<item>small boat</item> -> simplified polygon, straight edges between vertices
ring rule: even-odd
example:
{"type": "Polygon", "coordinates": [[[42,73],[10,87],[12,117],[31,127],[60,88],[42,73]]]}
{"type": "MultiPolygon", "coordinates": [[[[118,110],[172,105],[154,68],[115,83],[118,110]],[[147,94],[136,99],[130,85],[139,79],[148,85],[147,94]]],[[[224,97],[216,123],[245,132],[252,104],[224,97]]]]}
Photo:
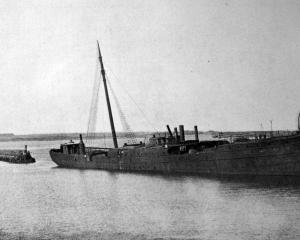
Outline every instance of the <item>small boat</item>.
{"type": "Polygon", "coordinates": [[[25,149],[23,150],[0,150],[0,161],[4,161],[4,162],[21,164],[34,163],[35,161],[35,160],[27,149],[27,145],[25,145],[25,149]]]}
{"type": "Polygon", "coordinates": [[[199,141],[197,126],[194,127],[195,140],[186,140],[185,137],[184,125],[179,125],[179,134],[176,127],[173,133],[167,125],[168,135],[164,136],[153,136],[147,143],[133,144],[126,144],[119,148],[114,124],[109,95],[107,87],[105,70],[99,45],[98,43],[99,62],[101,67],[101,73],[104,86],[107,106],[109,115],[112,136],[114,148],[94,147],[88,147],[84,145],[81,134],[79,143],[69,143],[61,144],[59,148],[49,150],[51,158],[59,167],[69,168],[86,169],[98,169],[112,171],[130,171],[149,172],[167,174],[174,173],[216,175],[288,175],[300,176],[300,142],[299,125],[297,130],[293,135],[277,136],[260,136],[250,139],[241,138],[236,141],[221,140],[199,141]]]}

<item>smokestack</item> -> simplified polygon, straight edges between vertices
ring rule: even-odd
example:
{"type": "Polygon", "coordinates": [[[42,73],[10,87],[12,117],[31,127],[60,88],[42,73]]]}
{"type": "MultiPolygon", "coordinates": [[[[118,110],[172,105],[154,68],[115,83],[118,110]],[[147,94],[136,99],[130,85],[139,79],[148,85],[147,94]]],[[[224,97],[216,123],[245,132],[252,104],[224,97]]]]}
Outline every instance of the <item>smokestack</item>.
{"type": "Polygon", "coordinates": [[[183,142],[185,141],[184,126],[183,125],[179,125],[180,135],[180,141],[183,142]]]}
{"type": "Polygon", "coordinates": [[[176,141],[178,141],[179,137],[178,134],[177,127],[174,128],[175,136],[176,141]]]}
{"type": "Polygon", "coordinates": [[[199,142],[199,139],[197,126],[194,126],[194,128],[195,140],[199,142]]]}
{"type": "Polygon", "coordinates": [[[79,148],[80,154],[85,154],[85,146],[83,142],[82,135],[82,134],[79,135],[80,139],[79,148]]]}
{"type": "Polygon", "coordinates": [[[170,129],[169,125],[167,125],[167,129],[169,133],[169,136],[172,137],[173,137],[173,135],[170,129]]]}

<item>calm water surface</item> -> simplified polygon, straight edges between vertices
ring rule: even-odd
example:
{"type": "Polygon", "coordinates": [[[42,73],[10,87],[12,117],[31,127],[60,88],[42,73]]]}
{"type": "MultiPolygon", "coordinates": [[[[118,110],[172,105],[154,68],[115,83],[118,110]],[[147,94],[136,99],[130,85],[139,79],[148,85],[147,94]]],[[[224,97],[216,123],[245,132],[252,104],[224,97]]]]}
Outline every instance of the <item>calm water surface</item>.
{"type": "MultiPolygon", "coordinates": [[[[0,239],[156,239],[300,239],[300,180],[283,178],[247,179],[242,180],[210,178],[195,176],[169,176],[126,173],[118,173],[96,170],[74,170],[57,168],[55,164],[51,162],[48,152],[50,148],[59,146],[60,141],[27,142],[32,155],[36,158],[36,164],[17,165],[0,162],[0,239]]],[[[24,142],[1,142],[0,148],[23,148],[24,142]]]]}

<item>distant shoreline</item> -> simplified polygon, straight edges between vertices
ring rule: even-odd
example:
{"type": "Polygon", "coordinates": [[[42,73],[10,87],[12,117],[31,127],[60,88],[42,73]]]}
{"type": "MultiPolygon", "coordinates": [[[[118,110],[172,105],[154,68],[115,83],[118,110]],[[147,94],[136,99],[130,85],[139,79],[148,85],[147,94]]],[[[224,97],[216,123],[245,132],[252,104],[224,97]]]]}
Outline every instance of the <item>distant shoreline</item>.
{"type": "MultiPolygon", "coordinates": [[[[71,139],[75,140],[79,139],[79,133],[56,133],[52,134],[28,134],[24,135],[4,134],[0,134],[0,142],[15,141],[50,141],[67,140],[71,140],[71,139]]],[[[272,133],[269,131],[229,131],[223,132],[219,131],[215,131],[209,130],[211,131],[199,132],[199,134],[210,135],[215,138],[221,137],[222,138],[227,138],[233,136],[239,136],[241,135],[250,137],[257,136],[261,134],[264,134],[268,136],[273,135],[273,136],[288,135],[295,134],[297,131],[285,130],[273,131],[272,133]]],[[[135,132],[134,134],[136,138],[146,138],[151,136],[154,134],[163,136],[168,134],[165,132],[135,132]]],[[[112,138],[111,133],[104,132],[106,133],[95,133],[92,139],[97,139],[112,138]]],[[[128,138],[129,133],[124,132],[120,132],[116,134],[118,138],[128,138]]],[[[187,135],[193,135],[194,131],[190,130],[186,130],[185,133],[187,135]]],[[[82,134],[84,139],[86,138],[86,134],[82,134]]]]}
{"type": "MultiPolygon", "coordinates": [[[[0,135],[0,142],[13,141],[47,141],[68,140],[78,140],[79,138],[79,134],[81,133],[59,133],[55,134],[36,134],[20,135],[16,135],[12,134],[8,137],[4,137],[0,135]]],[[[154,134],[163,136],[167,133],[165,132],[137,132],[133,133],[136,138],[144,138],[152,136],[154,134]]],[[[99,139],[110,138],[112,137],[111,133],[95,133],[93,137],[89,137],[89,139],[99,139]]],[[[129,134],[129,133],[125,132],[121,132],[117,133],[117,138],[128,138],[129,134]]],[[[186,136],[187,135],[191,135],[194,133],[191,131],[185,131],[186,136]]],[[[82,134],[83,138],[85,139],[87,135],[86,134],[82,134]]],[[[132,133],[129,135],[132,136],[132,133]]]]}

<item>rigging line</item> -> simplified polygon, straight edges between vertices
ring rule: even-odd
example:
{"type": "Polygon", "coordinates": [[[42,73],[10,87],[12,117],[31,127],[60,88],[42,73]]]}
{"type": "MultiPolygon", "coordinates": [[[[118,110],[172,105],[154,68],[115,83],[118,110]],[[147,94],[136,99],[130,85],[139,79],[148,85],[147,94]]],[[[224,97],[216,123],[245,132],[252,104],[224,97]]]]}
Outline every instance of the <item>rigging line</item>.
{"type": "Polygon", "coordinates": [[[143,111],[139,106],[134,100],[126,89],[122,84],[109,66],[109,65],[106,64],[106,68],[110,71],[117,81],[118,83],[123,89],[126,93],[136,106],[148,123],[156,132],[156,133],[160,133],[159,132],[147,117],[143,111]]]}
{"type": "Polygon", "coordinates": [[[92,143],[95,136],[95,128],[97,116],[99,95],[100,84],[101,82],[97,73],[99,72],[99,68],[97,62],[96,60],[96,62],[95,72],[94,76],[93,93],[91,101],[89,116],[87,132],[86,139],[86,143],[90,137],[91,143],[92,143]]]}
{"type": "Polygon", "coordinates": [[[121,107],[117,97],[113,89],[111,84],[110,79],[107,78],[108,85],[111,91],[113,97],[116,104],[117,110],[118,108],[119,115],[123,129],[125,132],[125,137],[127,137],[130,139],[130,143],[135,144],[137,143],[137,140],[135,135],[128,122],[127,121],[126,117],[121,107]]]}
{"type": "MultiPolygon", "coordinates": [[[[106,141],[106,137],[105,126],[110,125],[107,123],[107,119],[108,115],[102,114],[101,113],[101,117],[100,121],[102,124],[103,129],[101,131],[99,137],[100,135],[100,141],[102,145],[106,148],[107,146],[106,141]]],[[[100,109],[103,113],[107,111],[107,109],[105,109],[105,105],[102,105],[101,103],[101,109],[100,109]]],[[[104,90],[104,85],[101,86],[103,86],[101,90],[105,91],[104,90]]],[[[102,97],[104,98],[104,94],[102,97]]]]}
{"type": "Polygon", "coordinates": [[[91,106],[90,113],[90,117],[89,121],[88,130],[87,136],[91,138],[91,140],[93,140],[92,138],[96,137],[95,136],[95,128],[97,116],[98,108],[97,106],[98,104],[99,85],[96,85],[96,87],[94,91],[94,94],[91,106]]]}
{"type": "Polygon", "coordinates": [[[106,148],[107,147],[106,144],[106,134],[107,133],[103,132],[103,139],[104,147],[106,148]]]}

